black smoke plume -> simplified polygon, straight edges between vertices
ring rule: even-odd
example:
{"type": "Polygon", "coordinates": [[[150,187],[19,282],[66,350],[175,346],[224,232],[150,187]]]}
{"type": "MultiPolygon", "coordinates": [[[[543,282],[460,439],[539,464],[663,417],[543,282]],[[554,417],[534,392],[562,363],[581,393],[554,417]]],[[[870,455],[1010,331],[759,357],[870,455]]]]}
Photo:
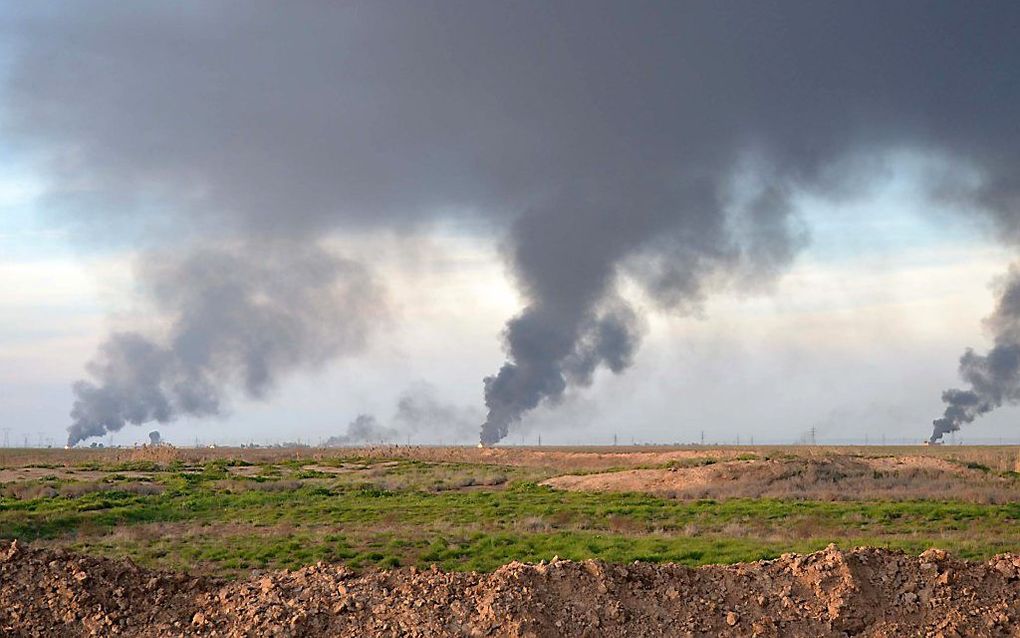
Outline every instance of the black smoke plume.
{"type": "MultiPolygon", "coordinates": [[[[1020,85],[1012,76],[1020,51],[1020,7],[1017,3],[850,2],[638,2],[601,1],[272,3],[255,1],[206,3],[38,2],[12,4],[0,21],[0,37],[10,45],[0,125],[4,142],[38,165],[47,178],[46,208],[79,236],[106,245],[151,246],[189,253],[195,240],[248,242],[269,236],[311,246],[328,236],[351,232],[425,232],[437,220],[506,238],[507,259],[526,306],[505,326],[506,361],[485,383],[486,419],[481,439],[494,443],[533,407],[590,382],[598,369],[625,370],[641,341],[643,306],[673,313],[701,312],[706,299],[726,286],[767,286],[795,257],[804,239],[791,203],[799,192],[841,199],[863,194],[893,154],[947,158],[954,169],[925,185],[929,194],[969,215],[992,216],[1002,237],[1020,239],[1020,130],[1015,124],[1020,85]],[[735,178],[744,171],[753,177],[751,189],[735,178]],[[636,287],[647,299],[623,298],[636,287]]],[[[216,414],[225,384],[220,366],[182,358],[171,341],[129,333],[112,339],[91,367],[100,383],[82,386],[72,438],[132,421],[168,419],[179,413],[216,414]]],[[[310,360],[300,337],[292,354],[272,322],[255,322],[244,334],[269,341],[284,373],[310,360]]],[[[248,384],[245,358],[196,333],[208,359],[234,361],[226,366],[249,392],[261,383],[248,384]]]]}
{"type": "Polygon", "coordinates": [[[326,447],[343,447],[370,444],[376,444],[393,443],[398,441],[400,434],[397,430],[383,426],[378,422],[374,416],[366,414],[359,414],[349,425],[345,434],[332,436],[324,442],[326,447]]]}
{"type": "Polygon", "coordinates": [[[101,345],[97,356],[88,364],[89,379],[74,383],[75,396],[68,445],[123,428],[125,424],[169,423],[183,416],[202,417],[222,415],[231,388],[238,387],[249,397],[264,398],[275,388],[280,376],[295,369],[314,368],[339,355],[357,351],[363,346],[369,327],[382,311],[382,295],[361,267],[314,246],[262,242],[230,248],[202,249],[185,256],[151,253],[138,269],[153,310],[168,323],[162,333],[115,332],[101,345]]]}
{"type": "Polygon", "coordinates": [[[930,442],[936,442],[948,433],[958,431],[962,425],[970,423],[979,417],[1005,404],[1015,404],[1020,402],[1020,268],[1013,266],[1003,282],[997,305],[992,315],[986,319],[986,326],[994,334],[994,345],[984,356],[968,348],[960,360],[959,372],[968,389],[948,389],[941,396],[946,404],[944,415],[933,422],[934,427],[930,442]]]}

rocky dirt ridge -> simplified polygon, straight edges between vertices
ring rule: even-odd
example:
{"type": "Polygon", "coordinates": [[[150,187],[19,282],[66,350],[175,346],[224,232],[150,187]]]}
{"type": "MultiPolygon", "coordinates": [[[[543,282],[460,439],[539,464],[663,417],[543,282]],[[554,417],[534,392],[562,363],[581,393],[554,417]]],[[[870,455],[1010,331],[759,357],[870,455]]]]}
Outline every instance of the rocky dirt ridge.
{"type": "Polygon", "coordinates": [[[624,565],[556,560],[538,565],[510,563],[489,574],[445,572],[412,568],[357,574],[340,565],[319,564],[298,570],[256,574],[250,580],[230,581],[143,569],[125,560],[103,559],[14,543],[0,544],[0,636],[320,636],[361,637],[504,636],[513,637],[836,636],[1020,636],[1020,555],[1000,555],[982,564],[957,560],[937,549],[915,556],[868,547],[843,552],[833,546],[809,555],[785,555],[776,560],[726,566],[688,567],[639,563],[624,565]]]}

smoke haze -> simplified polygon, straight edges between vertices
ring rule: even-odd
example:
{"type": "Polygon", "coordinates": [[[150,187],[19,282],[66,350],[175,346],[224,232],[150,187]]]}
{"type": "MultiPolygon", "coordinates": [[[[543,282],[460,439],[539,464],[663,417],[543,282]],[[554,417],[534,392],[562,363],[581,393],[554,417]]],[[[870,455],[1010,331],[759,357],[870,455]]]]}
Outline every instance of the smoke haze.
{"type": "Polygon", "coordinates": [[[421,383],[405,390],[399,397],[394,421],[405,435],[416,438],[423,435],[427,437],[426,442],[470,442],[477,434],[478,424],[483,416],[480,410],[467,406],[459,406],[439,400],[436,389],[429,384],[421,383]]]}
{"type": "Polygon", "coordinates": [[[327,447],[350,446],[365,444],[402,443],[409,441],[431,443],[459,443],[468,442],[476,435],[478,423],[483,415],[478,410],[446,403],[438,398],[435,388],[426,383],[418,383],[401,393],[396,405],[396,410],[390,426],[383,426],[373,415],[361,414],[349,424],[346,432],[342,435],[331,436],[325,443],[327,447]],[[427,438],[423,441],[419,440],[420,435],[427,438]]]}
{"type": "Polygon", "coordinates": [[[363,269],[312,245],[261,243],[231,248],[201,249],[185,256],[169,254],[146,254],[137,273],[155,311],[168,322],[166,333],[151,335],[134,332],[112,333],[87,367],[90,378],[73,384],[75,396],[68,445],[120,429],[126,424],[169,423],[182,416],[206,417],[223,415],[230,388],[236,387],[248,397],[263,398],[272,392],[282,375],[297,369],[315,368],[335,357],[362,349],[370,326],[385,309],[380,291],[363,269]]]}
{"type": "Polygon", "coordinates": [[[1006,403],[1015,404],[1020,401],[1020,268],[1013,266],[1000,285],[998,300],[994,313],[985,320],[986,327],[994,335],[994,345],[984,356],[968,348],[960,360],[959,372],[968,389],[948,389],[941,396],[946,404],[944,415],[934,421],[934,428],[930,441],[939,441],[945,434],[958,431],[963,424],[970,423],[980,416],[1006,403]]]}
{"type": "MultiPolygon", "coordinates": [[[[225,295],[209,289],[209,266],[187,260],[161,276],[139,275],[158,307],[173,319],[166,336],[130,331],[110,335],[76,389],[72,442],[132,423],[218,415],[230,390],[262,398],[286,375],[358,350],[378,310],[366,278],[372,264],[331,266],[315,247],[326,237],[347,232],[416,232],[444,220],[505,238],[507,265],[525,303],[502,332],[507,356],[484,381],[483,443],[496,443],[533,408],[591,383],[598,371],[624,372],[640,347],[646,311],[698,315],[709,296],[725,289],[766,290],[796,257],[807,238],[792,201],[798,192],[831,199],[862,197],[890,154],[901,151],[948,158],[959,169],[928,180],[923,196],[985,220],[1006,243],[1020,238],[1020,131],[1015,125],[1020,86],[1010,74],[1020,55],[1020,7],[1006,3],[932,5],[924,2],[769,3],[450,2],[398,2],[292,6],[260,2],[125,7],[121,2],[23,4],[4,28],[16,47],[0,131],[48,175],[47,208],[87,241],[192,255],[198,241],[258,246],[274,237],[313,259],[232,255],[225,295]],[[346,282],[352,290],[338,295],[325,292],[346,282]]],[[[950,395],[954,426],[1009,398],[994,376],[1006,363],[967,354],[964,375],[976,395],[950,395]]]]}
{"type": "Polygon", "coordinates": [[[332,436],[325,441],[325,447],[341,447],[368,444],[375,444],[392,443],[398,440],[399,434],[396,430],[380,425],[374,416],[360,413],[349,425],[345,434],[332,436]]]}

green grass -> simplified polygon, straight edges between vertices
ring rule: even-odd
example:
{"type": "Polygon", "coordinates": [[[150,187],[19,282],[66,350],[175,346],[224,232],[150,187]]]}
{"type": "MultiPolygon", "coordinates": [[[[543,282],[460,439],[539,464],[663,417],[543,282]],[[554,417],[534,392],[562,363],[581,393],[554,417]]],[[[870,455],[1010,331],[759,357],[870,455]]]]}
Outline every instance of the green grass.
{"type": "MultiPolygon", "coordinates": [[[[695,565],[769,559],[788,551],[809,552],[834,542],[843,547],[873,545],[918,552],[935,545],[963,557],[981,559],[1000,552],[1020,550],[1020,503],[991,504],[957,501],[841,501],[742,499],[685,501],[639,494],[560,492],[536,485],[550,470],[542,469],[403,460],[380,465],[380,459],[346,459],[317,461],[318,465],[355,469],[340,475],[310,469],[308,459],[261,464],[253,474],[241,476],[230,468],[250,463],[223,459],[187,464],[177,461],[161,464],[144,461],[81,465],[81,469],[102,470],[104,491],[64,490],[69,496],[42,496],[66,485],[87,487],[87,482],[53,476],[20,481],[10,497],[0,497],[0,538],[32,540],[110,556],[129,556],[142,564],[232,575],[256,568],[295,568],[318,561],[342,561],[357,569],[436,565],[449,570],[490,570],[513,560],[536,561],[554,557],[628,562],[638,560],[695,565]],[[131,488],[139,479],[122,472],[145,472],[164,492],[149,494],[131,488]]],[[[675,463],[683,467],[713,463],[713,458],[695,457],[675,463]]]]}
{"type": "Polygon", "coordinates": [[[845,547],[868,544],[917,551],[937,545],[969,558],[986,558],[995,553],[1020,550],[1020,503],[993,505],[948,501],[842,502],[749,499],[682,501],[637,494],[594,494],[555,491],[524,481],[469,490],[432,490],[435,479],[493,473],[493,468],[437,466],[404,462],[374,477],[399,487],[387,490],[360,474],[325,477],[296,465],[285,467],[291,478],[307,475],[298,488],[271,489],[281,466],[265,467],[258,477],[229,479],[228,464],[215,462],[181,471],[162,470],[156,479],[166,490],[161,494],[144,495],[114,490],[72,497],[0,498],[0,537],[34,540],[116,556],[130,556],[143,564],[179,568],[199,568],[226,575],[254,568],[292,568],[321,560],[345,562],[356,568],[436,564],[447,569],[490,570],[512,560],[535,561],[552,558],[669,561],[692,565],[766,559],[788,551],[812,551],[834,541],[845,547]]]}

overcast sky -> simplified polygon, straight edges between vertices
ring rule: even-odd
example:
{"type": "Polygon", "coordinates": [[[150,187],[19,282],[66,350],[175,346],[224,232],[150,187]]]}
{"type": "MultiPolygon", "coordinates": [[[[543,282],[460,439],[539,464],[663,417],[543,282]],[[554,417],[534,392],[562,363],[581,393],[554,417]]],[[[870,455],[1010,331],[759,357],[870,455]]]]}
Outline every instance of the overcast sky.
{"type": "MultiPolygon", "coordinates": [[[[973,382],[959,378],[962,353],[1012,345],[1012,330],[990,321],[1018,246],[1020,138],[1015,116],[1019,13],[1011,3],[981,5],[749,3],[356,3],[80,4],[0,3],[0,419],[12,443],[75,440],[130,444],[158,428],[173,443],[320,440],[345,434],[357,415],[372,414],[388,439],[473,444],[482,438],[528,443],[693,442],[790,442],[815,428],[818,441],[922,441],[945,408],[941,392],[973,382]]],[[[958,441],[1020,441],[1012,388],[996,395],[1003,406],[962,426],[958,441]]]]}

